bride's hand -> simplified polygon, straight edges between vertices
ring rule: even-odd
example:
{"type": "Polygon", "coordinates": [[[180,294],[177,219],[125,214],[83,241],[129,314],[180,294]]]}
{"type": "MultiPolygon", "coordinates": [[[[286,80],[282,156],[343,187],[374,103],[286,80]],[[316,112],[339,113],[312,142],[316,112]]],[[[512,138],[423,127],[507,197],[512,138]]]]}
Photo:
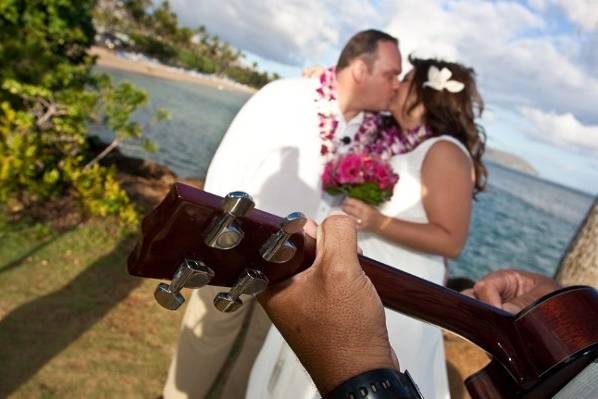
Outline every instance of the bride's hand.
{"type": "Polygon", "coordinates": [[[323,73],[325,69],[323,66],[317,65],[312,65],[314,66],[307,67],[303,69],[302,76],[308,78],[318,78],[323,73]]]}
{"type": "Polygon", "coordinates": [[[377,232],[385,217],[375,208],[357,199],[347,197],[342,204],[342,210],[355,219],[358,230],[363,230],[377,232]]]}

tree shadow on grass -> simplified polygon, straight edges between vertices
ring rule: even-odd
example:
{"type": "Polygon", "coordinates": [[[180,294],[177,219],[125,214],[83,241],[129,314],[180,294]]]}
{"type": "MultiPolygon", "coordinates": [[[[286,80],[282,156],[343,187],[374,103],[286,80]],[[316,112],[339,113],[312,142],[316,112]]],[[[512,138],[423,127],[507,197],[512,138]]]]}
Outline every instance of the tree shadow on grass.
{"type": "Polygon", "coordinates": [[[112,252],[99,259],[84,270],[64,287],[48,295],[38,298],[15,309],[0,321],[0,397],[6,397],[35,375],[43,366],[94,325],[141,283],[140,279],[129,276],[126,272],[124,262],[134,243],[133,238],[126,238],[119,243],[112,252]]]}
{"type": "Polygon", "coordinates": [[[60,234],[57,234],[50,238],[45,239],[45,240],[29,250],[24,254],[13,260],[7,263],[0,266],[0,274],[7,272],[24,264],[25,260],[41,250],[57,241],[60,238],[67,233],[73,230],[75,228],[71,228],[61,232],[60,234]]]}

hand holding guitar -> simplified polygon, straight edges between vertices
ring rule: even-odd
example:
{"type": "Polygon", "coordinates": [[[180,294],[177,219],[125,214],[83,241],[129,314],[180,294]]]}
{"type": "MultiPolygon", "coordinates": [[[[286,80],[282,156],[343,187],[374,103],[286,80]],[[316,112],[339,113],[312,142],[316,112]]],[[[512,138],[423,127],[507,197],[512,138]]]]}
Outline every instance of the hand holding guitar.
{"type": "MultiPolygon", "coordinates": [[[[327,218],[318,229],[316,258],[312,266],[299,274],[265,291],[257,298],[311,376],[321,392],[325,393],[352,377],[377,368],[399,368],[398,362],[389,342],[382,303],[370,279],[365,275],[356,255],[356,244],[355,223],[348,217],[338,215],[327,218]],[[355,328],[356,320],[360,321],[359,328],[355,328]]],[[[511,312],[515,313],[536,300],[561,287],[553,280],[540,274],[510,269],[506,269],[490,273],[477,282],[475,287],[463,293],[479,300],[511,312]]],[[[305,227],[307,235],[314,236],[316,226],[312,224],[305,227]]]]}
{"type": "Polygon", "coordinates": [[[551,292],[561,288],[554,280],[540,274],[510,269],[504,269],[490,273],[482,278],[475,284],[473,288],[463,291],[464,294],[512,313],[517,313],[536,300],[551,292]]]}
{"type": "Polygon", "coordinates": [[[318,227],[316,258],[311,267],[287,280],[272,287],[258,296],[260,302],[313,379],[320,391],[326,393],[348,378],[366,371],[379,368],[395,368],[399,366],[389,341],[382,303],[372,283],[363,271],[358,261],[355,223],[349,216],[336,215],[328,218],[318,227]]]}

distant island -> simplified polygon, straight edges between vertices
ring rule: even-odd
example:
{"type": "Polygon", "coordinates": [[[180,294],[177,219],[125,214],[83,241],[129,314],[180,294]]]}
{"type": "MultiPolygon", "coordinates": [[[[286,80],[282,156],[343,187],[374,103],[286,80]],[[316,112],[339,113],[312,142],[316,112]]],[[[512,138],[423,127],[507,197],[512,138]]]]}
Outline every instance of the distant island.
{"type": "Polygon", "coordinates": [[[539,176],[538,172],[533,166],[523,159],[516,155],[496,149],[487,147],[483,157],[483,159],[497,164],[501,166],[534,176],[539,176]]]}

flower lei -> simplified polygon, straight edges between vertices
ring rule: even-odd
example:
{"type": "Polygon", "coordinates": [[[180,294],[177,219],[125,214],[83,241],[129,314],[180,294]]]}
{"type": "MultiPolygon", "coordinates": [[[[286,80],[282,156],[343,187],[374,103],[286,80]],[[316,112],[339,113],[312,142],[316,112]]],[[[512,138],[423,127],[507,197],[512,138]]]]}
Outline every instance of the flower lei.
{"type": "Polygon", "coordinates": [[[431,132],[424,126],[409,131],[399,132],[398,125],[383,126],[384,117],[381,113],[364,112],[362,122],[353,139],[347,138],[335,138],[336,130],[340,122],[336,119],[334,102],[336,102],[336,76],[334,66],[324,70],[319,79],[320,85],[316,91],[318,95],[315,101],[317,105],[319,134],[322,142],[320,152],[326,159],[332,158],[338,151],[341,145],[352,144],[349,151],[356,152],[364,152],[376,155],[383,160],[388,160],[394,155],[410,152],[422,142],[431,136],[431,132]]]}

